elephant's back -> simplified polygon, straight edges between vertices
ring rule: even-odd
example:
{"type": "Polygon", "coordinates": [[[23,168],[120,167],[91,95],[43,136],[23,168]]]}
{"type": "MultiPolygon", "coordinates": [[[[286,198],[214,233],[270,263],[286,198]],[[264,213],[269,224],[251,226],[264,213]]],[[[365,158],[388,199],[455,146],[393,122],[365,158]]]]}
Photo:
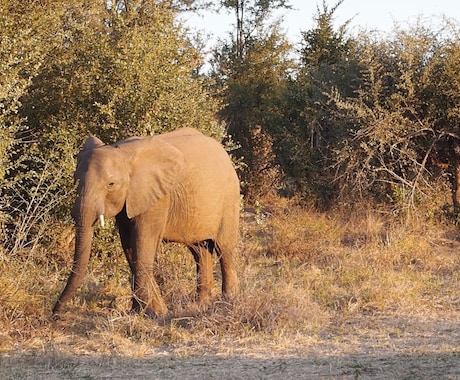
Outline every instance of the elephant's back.
{"type": "Polygon", "coordinates": [[[195,176],[195,178],[202,178],[220,185],[225,185],[229,186],[233,183],[238,183],[238,178],[230,158],[228,154],[220,143],[214,139],[204,135],[200,132],[191,128],[185,128],[168,134],[161,135],[166,142],[172,145],[184,154],[187,170],[190,176],[195,176]]]}

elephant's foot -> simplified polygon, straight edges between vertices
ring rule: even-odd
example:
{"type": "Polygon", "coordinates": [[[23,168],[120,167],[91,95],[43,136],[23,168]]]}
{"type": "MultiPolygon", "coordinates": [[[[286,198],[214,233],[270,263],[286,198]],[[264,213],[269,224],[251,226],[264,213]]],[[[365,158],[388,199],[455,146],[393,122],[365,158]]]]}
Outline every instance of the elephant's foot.
{"type": "Polygon", "coordinates": [[[223,290],[222,293],[223,296],[225,300],[231,301],[237,298],[237,297],[239,293],[239,289],[237,285],[236,287],[232,287],[228,289],[223,290]]]}
{"type": "Polygon", "coordinates": [[[229,300],[232,300],[236,298],[239,293],[239,285],[238,280],[236,274],[236,272],[232,270],[233,271],[226,271],[225,276],[223,276],[222,289],[222,293],[225,298],[229,300]]]}
{"type": "Polygon", "coordinates": [[[143,314],[153,319],[160,317],[165,317],[168,312],[166,305],[163,300],[158,304],[152,305],[152,303],[148,305],[137,298],[133,296],[131,311],[137,314],[143,314]]]}
{"type": "Polygon", "coordinates": [[[156,319],[163,318],[166,316],[167,312],[167,310],[161,313],[159,313],[155,311],[150,308],[146,308],[143,310],[143,314],[149,318],[152,319],[156,319]]]}
{"type": "Polygon", "coordinates": [[[197,304],[200,310],[206,310],[211,306],[212,302],[212,298],[210,297],[203,297],[200,295],[197,300],[197,304]]]}
{"type": "Polygon", "coordinates": [[[197,300],[198,304],[207,307],[211,304],[214,297],[213,296],[213,289],[214,285],[212,281],[209,281],[207,285],[201,284],[200,283],[197,289],[197,300]]]}

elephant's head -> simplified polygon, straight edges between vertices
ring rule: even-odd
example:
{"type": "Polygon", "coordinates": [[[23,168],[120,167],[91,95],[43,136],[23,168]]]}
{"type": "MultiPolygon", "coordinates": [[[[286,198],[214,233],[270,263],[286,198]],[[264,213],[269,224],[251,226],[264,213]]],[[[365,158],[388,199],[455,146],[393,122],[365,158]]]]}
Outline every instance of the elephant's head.
{"type": "Polygon", "coordinates": [[[75,177],[78,182],[77,198],[71,212],[76,224],[76,242],[73,269],[66,286],[52,312],[57,313],[65,302],[69,300],[82,281],[89,261],[94,225],[99,221],[103,224],[105,219],[115,216],[125,208],[128,218],[134,218],[147,210],[158,200],[172,192],[180,182],[185,166],[183,154],[176,148],[157,137],[147,138],[131,138],[112,145],[104,145],[98,138],[90,137],[84,145],[78,156],[75,177]]]}

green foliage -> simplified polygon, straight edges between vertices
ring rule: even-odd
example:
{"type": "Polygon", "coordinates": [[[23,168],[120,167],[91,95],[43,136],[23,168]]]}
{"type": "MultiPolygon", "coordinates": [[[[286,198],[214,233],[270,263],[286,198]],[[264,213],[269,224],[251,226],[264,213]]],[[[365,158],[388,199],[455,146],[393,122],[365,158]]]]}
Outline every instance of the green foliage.
{"type": "Polygon", "coordinates": [[[282,8],[290,8],[288,1],[284,0],[221,0],[220,3],[222,7],[234,12],[236,20],[235,26],[235,34],[232,42],[235,53],[239,60],[244,60],[246,54],[251,40],[257,39],[257,35],[264,31],[266,26],[267,21],[272,15],[275,10],[282,8]]]}
{"type": "Polygon", "coordinates": [[[200,53],[187,36],[177,19],[177,8],[166,1],[147,1],[140,4],[127,1],[108,8],[105,2],[76,1],[71,4],[58,0],[42,6],[33,2],[28,5],[13,0],[0,6],[3,27],[1,33],[2,72],[7,72],[8,76],[2,77],[1,150],[0,178],[5,184],[2,188],[2,207],[11,218],[16,230],[21,223],[21,216],[38,197],[44,207],[36,212],[62,219],[68,212],[73,196],[73,174],[76,153],[89,135],[97,135],[107,144],[131,135],[151,135],[185,126],[194,127],[218,139],[222,138],[223,130],[215,116],[219,103],[210,95],[208,78],[198,76],[197,71],[202,62],[200,53]]]}
{"type": "Polygon", "coordinates": [[[224,101],[224,105],[219,114],[222,119],[227,123],[229,132],[240,148],[235,154],[244,161],[245,166],[241,174],[243,192],[247,201],[252,202],[257,195],[275,190],[280,177],[277,160],[272,148],[274,139],[279,130],[280,120],[284,118],[282,113],[288,71],[294,67],[290,56],[292,48],[280,29],[279,20],[269,23],[274,11],[290,7],[287,1],[281,0],[246,1],[235,0],[221,1],[221,6],[235,13],[235,32],[227,42],[223,42],[214,50],[213,73],[224,101]]]}
{"type": "Polygon", "coordinates": [[[275,169],[276,161],[272,151],[272,136],[276,136],[283,117],[283,105],[287,80],[287,73],[292,66],[292,61],[289,57],[290,45],[280,32],[278,26],[274,25],[256,38],[246,38],[244,59],[239,55],[236,43],[224,44],[219,51],[215,51],[214,73],[221,88],[221,92],[225,100],[225,104],[220,113],[220,117],[227,123],[229,132],[241,148],[236,152],[240,157],[244,157],[244,161],[247,166],[242,173],[243,189],[249,201],[255,193],[265,192],[267,187],[273,188],[273,173],[268,175],[271,169],[275,169]],[[268,137],[267,144],[255,136],[260,136],[259,130],[268,137]]]}
{"type": "Polygon", "coordinates": [[[349,22],[341,25],[336,32],[333,23],[335,13],[344,0],[341,0],[330,9],[324,0],[321,9],[317,6],[317,13],[315,17],[315,27],[308,31],[302,32],[302,45],[300,58],[302,65],[302,70],[303,74],[308,75],[308,70],[317,70],[320,66],[337,64],[343,60],[348,51],[351,40],[347,38],[347,26],[349,22]]]}
{"type": "MultiPolygon", "coordinates": [[[[19,111],[22,105],[22,99],[26,94],[31,83],[39,73],[46,61],[46,57],[51,49],[50,37],[55,31],[55,17],[51,14],[45,18],[45,7],[37,2],[20,2],[7,0],[0,4],[0,70],[1,74],[0,79],[0,232],[5,224],[15,222],[12,218],[15,210],[21,200],[11,201],[21,192],[17,189],[23,187],[27,177],[33,176],[25,173],[26,169],[28,156],[25,150],[31,145],[31,137],[27,120],[19,111]],[[37,43],[37,39],[44,36],[42,43],[37,43]]],[[[50,5],[50,12],[58,8],[50,5]]]]}
{"type": "Polygon", "coordinates": [[[77,135],[78,144],[91,133],[111,142],[133,134],[148,135],[186,125],[211,132],[218,103],[208,99],[209,95],[204,89],[204,80],[193,75],[200,64],[201,58],[198,52],[191,44],[175,21],[175,13],[164,2],[145,2],[141,7],[128,7],[129,11],[105,10],[102,5],[70,8],[63,16],[63,39],[52,60],[35,83],[31,92],[29,106],[24,108],[24,113],[36,122],[35,128],[46,137],[56,137],[52,132],[65,130],[70,136],[77,135]],[[67,128],[61,127],[63,119],[68,124],[67,128]]]}
{"type": "Polygon", "coordinates": [[[342,204],[350,204],[363,199],[392,205],[397,212],[418,207],[426,201],[425,195],[441,177],[430,168],[430,156],[440,136],[458,136],[460,117],[460,30],[455,22],[444,20],[439,30],[432,30],[419,23],[407,29],[396,28],[391,36],[368,33],[351,36],[347,32],[348,22],[335,28],[334,19],[343,1],[329,7],[325,1],[318,7],[314,27],[302,33],[298,62],[292,60],[293,48],[282,33],[278,22],[270,23],[274,11],[290,7],[287,1],[221,1],[220,6],[236,13],[236,33],[215,49],[212,73],[208,76],[198,74],[203,60],[196,43],[192,43],[178,17],[181,10],[206,6],[204,1],[124,1],[102,2],[56,0],[47,2],[6,0],[0,4],[0,70],[0,231],[17,231],[2,240],[22,245],[34,242],[44,220],[66,219],[73,196],[73,173],[76,153],[89,135],[96,135],[107,143],[132,135],[151,135],[184,126],[195,127],[220,140],[227,126],[239,167],[245,195],[251,201],[284,187],[319,206],[331,206],[338,198],[342,204]]]}
{"type": "Polygon", "coordinates": [[[242,174],[245,194],[260,194],[266,192],[256,190],[264,181],[260,178],[266,176],[266,184],[271,180],[269,175],[261,174],[260,168],[280,166],[285,177],[286,194],[298,193],[319,207],[329,207],[338,200],[345,205],[370,199],[379,203],[390,204],[399,211],[416,208],[423,203],[424,195],[437,178],[430,171],[431,154],[440,136],[459,133],[459,26],[445,19],[439,30],[432,30],[419,23],[406,29],[396,28],[391,36],[365,32],[354,36],[348,34],[349,20],[336,28],[333,21],[343,1],[329,7],[325,1],[317,9],[314,28],[303,32],[297,66],[289,59],[291,50],[276,25],[266,26],[267,17],[253,22],[254,28],[249,28],[244,22],[254,17],[259,6],[262,15],[287,4],[274,2],[259,3],[231,1],[222,3],[225,7],[235,10],[237,31],[230,42],[222,45],[215,53],[214,74],[222,90],[225,105],[219,115],[229,124],[229,130],[240,147],[239,156],[244,158],[247,168],[242,174]],[[260,128],[268,134],[274,155],[269,160],[254,138],[260,128]]]}
{"type": "Polygon", "coordinates": [[[283,168],[294,184],[295,190],[303,193],[306,197],[314,199],[317,205],[323,207],[329,205],[337,189],[332,179],[334,174],[330,169],[332,162],[333,148],[348,134],[348,126],[336,122],[327,103],[327,94],[334,89],[345,96],[353,96],[354,90],[359,84],[359,68],[355,59],[356,49],[356,41],[347,35],[347,22],[336,29],[333,24],[335,12],[342,2],[341,1],[329,9],[324,1],[321,10],[318,6],[314,27],[310,30],[302,33],[299,68],[291,77],[286,95],[286,107],[284,114],[283,132],[278,144],[278,149],[283,168]]]}

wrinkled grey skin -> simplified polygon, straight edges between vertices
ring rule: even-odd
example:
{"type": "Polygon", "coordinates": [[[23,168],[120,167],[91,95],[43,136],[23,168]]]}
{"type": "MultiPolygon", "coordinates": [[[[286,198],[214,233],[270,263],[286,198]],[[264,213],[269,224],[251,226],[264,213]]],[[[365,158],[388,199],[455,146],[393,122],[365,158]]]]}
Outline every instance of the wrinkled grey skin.
{"type": "Polygon", "coordinates": [[[222,275],[222,290],[224,295],[232,297],[238,293],[238,282],[235,267],[235,253],[238,235],[240,193],[238,179],[230,159],[219,143],[193,129],[183,128],[170,133],[146,138],[131,138],[112,145],[105,145],[95,137],[88,138],[79,155],[75,177],[78,181],[78,196],[71,212],[76,224],[76,242],[73,268],[65,288],[53,309],[53,313],[59,313],[83,281],[89,259],[94,226],[105,218],[115,217],[124,251],[133,276],[133,310],[153,316],[161,316],[167,314],[167,308],[153,275],[155,255],[161,241],[179,242],[187,245],[194,256],[197,266],[197,287],[200,304],[209,304],[214,284],[211,253],[215,252],[219,256],[222,275]]]}

